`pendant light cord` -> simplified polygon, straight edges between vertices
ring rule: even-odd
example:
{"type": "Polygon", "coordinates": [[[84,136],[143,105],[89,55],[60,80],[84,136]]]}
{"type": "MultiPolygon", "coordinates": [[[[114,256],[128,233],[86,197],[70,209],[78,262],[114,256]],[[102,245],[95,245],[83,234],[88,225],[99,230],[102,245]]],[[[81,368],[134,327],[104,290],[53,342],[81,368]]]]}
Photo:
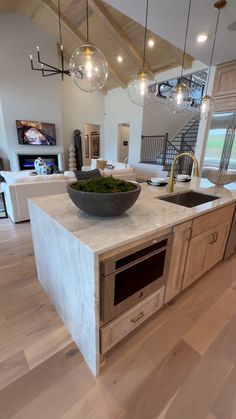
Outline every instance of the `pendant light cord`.
{"type": "Polygon", "coordinates": [[[184,43],[183,53],[182,60],[181,75],[181,79],[182,79],[184,67],[185,62],[186,50],[186,45],[188,33],[189,23],[190,16],[191,4],[191,0],[189,0],[188,12],[187,19],[186,29],[184,43]]]}
{"type": "Polygon", "coordinates": [[[59,26],[59,34],[60,46],[64,45],[62,43],[62,36],[61,21],[61,15],[60,4],[60,0],[58,0],[58,10],[59,26]]]}
{"type": "Polygon", "coordinates": [[[146,5],[146,10],[145,25],[144,36],[144,40],[143,57],[143,70],[145,66],[146,50],[146,44],[147,32],[147,28],[148,14],[149,0],[147,0],[146,5]]]}
{"type": "Polygon", "coordinates": [[[89,43],[89,29],[88,18],[89,20],[88,13],[88,0],[86,0],[86,22],[87,30],[86,28],[87,34],[86,32],[87,43],[89,43]]]}
{"type": "Polygon", "coordinates": [[[210,59],[209,68],[207,79],[206,86],[206,95],[207,95],[209,83],[211,72],[212,65],[214,52],[216,39],[217,32],[218,28],[219,20],[221,9],[218,9],[216,24],[215,29],[213,42],[212,46],[212,50],[210,59]]]}

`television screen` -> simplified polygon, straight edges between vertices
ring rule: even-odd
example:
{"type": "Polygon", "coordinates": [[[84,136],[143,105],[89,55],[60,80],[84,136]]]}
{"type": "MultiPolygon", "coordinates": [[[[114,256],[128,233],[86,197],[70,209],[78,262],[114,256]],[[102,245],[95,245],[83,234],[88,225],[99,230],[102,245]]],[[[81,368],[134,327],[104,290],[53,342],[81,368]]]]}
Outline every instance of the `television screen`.
{"type": "Polygon", "coordinates": [[[51,146],[56,145],[56,141],[55,124],[35,121],[21,120],[17,120],[16,123],[18,139],[18,144],[31,145],[44,145],[51,146]]]}

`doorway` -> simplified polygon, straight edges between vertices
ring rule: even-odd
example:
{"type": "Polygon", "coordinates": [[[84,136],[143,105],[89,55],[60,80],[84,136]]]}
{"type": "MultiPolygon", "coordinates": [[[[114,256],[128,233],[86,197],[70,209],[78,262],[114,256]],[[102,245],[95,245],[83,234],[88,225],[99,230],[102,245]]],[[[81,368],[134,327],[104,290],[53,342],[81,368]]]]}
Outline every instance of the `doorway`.
{"type": "Polygon", "coordinates": [[[129,155],[129,143],[130,127],[129,123],[121,123],[119,124],[118,125],[118,145],[117,158],[118,162],[122,162],[128,163],[129,155]]]}
{"type": "Polygon", "coordinates": [[[100,156],[100,125],[85,123],[84,126],[83,150],[83,157],[84,165],[86,166],[90,166],[91,164],[91,159],[94,158],[99,158],[100,156]]]}

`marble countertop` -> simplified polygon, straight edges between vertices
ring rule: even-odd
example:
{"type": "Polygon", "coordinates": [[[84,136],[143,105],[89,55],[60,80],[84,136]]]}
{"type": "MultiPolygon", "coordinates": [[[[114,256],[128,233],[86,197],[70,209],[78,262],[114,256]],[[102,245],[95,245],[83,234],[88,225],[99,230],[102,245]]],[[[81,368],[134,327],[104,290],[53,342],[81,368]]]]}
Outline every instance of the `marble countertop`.
{"type": "Polygon", "coordinates": [[[167,194],[166,187],[161,187],[151,186],[147,184],[141,184],[141,193],[134,206],[121,216],[115,217],[97,217],[89,215],[78,209],[69,198],[68,194],[64,194],[33,198],[30,202],[37,206],[62,227],[66,229],[94,252],[100,254],[119,246],[141,238],[160,230],[168,228],[225,205],[236,200],[236,182],[224,187],[216,187],[207,180],[198,178],[192,178],[191,182],[186,183],[176,182],[174,194],[188,189],[219,196],[222,198],[193,208],[188,208],[178,205],[157,199],[157,197],[167,194]]]}

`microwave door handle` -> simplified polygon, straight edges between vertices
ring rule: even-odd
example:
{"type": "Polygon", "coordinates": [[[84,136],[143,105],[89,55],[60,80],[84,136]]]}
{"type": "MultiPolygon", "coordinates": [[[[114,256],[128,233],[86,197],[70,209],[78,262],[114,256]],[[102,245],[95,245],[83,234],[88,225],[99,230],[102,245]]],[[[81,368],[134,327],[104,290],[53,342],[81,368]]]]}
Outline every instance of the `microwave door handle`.
{"type": "Polygon", "coordinates": [[[157,254],[165,250],[167,251],[168,247],[169,247],[168,244],[161,248],[154,251],[144,256],[139,258],[132,262],[124,266],[123,266],[115,271],[115,273],[120,272],[129,268],[157,254]]]}

